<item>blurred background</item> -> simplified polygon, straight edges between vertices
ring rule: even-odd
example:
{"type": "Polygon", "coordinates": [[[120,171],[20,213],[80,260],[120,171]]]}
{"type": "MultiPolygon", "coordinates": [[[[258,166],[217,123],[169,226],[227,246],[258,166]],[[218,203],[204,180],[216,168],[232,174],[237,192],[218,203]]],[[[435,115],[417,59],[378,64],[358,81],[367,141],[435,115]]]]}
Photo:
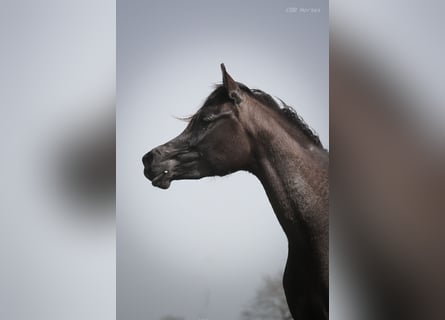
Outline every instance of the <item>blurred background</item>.
{"type": "Polygon", "coordinates": [[[330,293],[331,319],[444,319],[445,284],[444,217],[445,212],[444,197],[445,184],[444,157],[444,94],[445,66],[443,60],[445,49],[443,38],[444,25],[443,21],[444,3],[435,1],[369,1],[331,1],[330,12],[330,166],[330,237],[330,293]]]}
{"type": "MultiPolygon", "coordinates": [[[[140,158],[145,151],[177,134],[184,125],[170,117],[191,114],[211,90],[210,85],[219,81],[218,58],[207,67],[207,61],[220,42],[204,51],[202,45],[207,29],[215,30],[215,41],[223,36],[226,43],[235,37],[238,44],[220,52],[234,78],[279,97],[292,105],[320,133],[323,143],[330,148],[331,166],[330,319],[444,319],[444,288],[444,160],[444,82],[443,1],[358,1],[342,0],[330,1],[330,144],[324,117],[318,125],[317,107],[324,108],[324,97],[313,97],[311,90],[324,94],[320,87],[312,87],[314,73],[298,72],[313,66],[297,65],[296,58],[308,53],[281,50],[281,36],[288,37],[287,45],[297,46],[307,41],[311,47],[320,40],[300,35],[315,33],[309,26],[293,31],[307,15],[282,15],[282,8],[315,7],[315,2],[283,1],[266,4],[217,4],[215,8],[198,1],[177,7],[190,22],[201,11],[205,17],[193,20],[194,29],[171,18],[175,8],[154,11],[143,20],[145,2],[118,3],[118,14],[134,16],[118,29],[119,42],[139,42],[128,49],[117,47],[127,65],[118,71],[119,88],[129,80],[126,93],[119,93],[124,115],[121,126],[140,115],[147,117],[145,127],[136,126],[121,134],[138,137],[138,142],[121,140],[138,146],[122,146],[122,151],[130,151],[121,166],[132,165],[131,178],[118,177],[118,195],[146,202],[143,206],[118,201],[119,239],[117,249],[126,266],[118,260],[118,282],[126,274],[118,288],[120,318],[133,319],[128,307],[135,307],[134,316],[148,310],[145,319],[193,319],[216,314],[251,319],[259,316],[258,301],[280,301],[276,288],[285,257],[284,239],[261,190],[253,178],[239,174],[223,179],[174,184],[165,194],[151,187],[142,175],[140,158]],[[201,215],[188,199],[170,199],[183,191],[193,194],[192,185],[208,197],[201,215]],[[214,277],[206,273],[193,274],[193,269],[214,264],[226,274],[214,277]],[[234,184],[249,183],[249,198],[259,200],[254,205],[245,201],[246,194],[230,192],[234,184]],[[157,81],[171,84],[172,98],[150,90],[157,81]],[[166,80],[165,60],[179,53],[183,53],[172,63],[177,74],[166,80]],[[151,117],[164,124],[162,138],[150,134],[151,117]],[[181,248],[173,242],[168,221],[177,222],[184,231],[173,229],[175,238],[182,231],[181,248]],[[226,35],[221,21],[237,23],[242,18],[244,27],[226,35]],[[242,49],[260,48],[242,66],[238,57],[242,49]],[[216,202],[222,189],[236,200],[232,208],[228,202],[216,202]],[[197,69],[182,57],[199,57],[206,65],[197,69]],[[274,69],[267,64],[281,59],[291,67],[274,69]],[[182,211],[166,212],[175,201],[182,201],[182,211]],[[226,211],[230,215],[215,215],[215,202],[226,211]],[[179,285],[166,306],[159,302],[179,285]],[[160,103],[155,113],[148,114],[151,101],[160,103]],[[121,297],[120,292],[148,294],[144,296],[121,297]],[[221,227],[212,233],[205,226],[212,223],[221,227]],[[190,31],[196,39],[177,39],[190,31]],[[209,259],[211,249],[219,251],[216,260],[209,259]],[[235,286],[237,274],[243,276],[243,285],[235,286]],[[262,67],[252,71],[252,65],[263,61],[262,67]],[[214,301],[226,301],[219,311],[214,301]],[[153,40],[144,40],[140,33],[148,34],[153,40]],[[120,30],[135,31],[124,33],[126,39],[119,36],[120,30]],[[182,259],[192,253],[195,260],[182,259]],[[153,242],[163,234],[162,243],[153,242]],[[250,228],[235,229],[244,223],[250,228]],[[292,84],[298,91],[285,88],[292,84]],[[119,181],[127,181],[121,190],[119,181]],[[159,220],[164,214],[169,220],[159,220]]],[[[0,2],[0,107],[0,139],[2,148],[0,174],[0,319],[116,319],[115,143],[116,1],[48,1],[4,0],[0,2]]],[[[270,319],[285,319],[286,313],[267,314],[270,319]]],[[[324,54],[324,49],[309,54],[324,54]]]]}
{"type": "MultiPolygon", "coordinates": [[[[253,175],[241,172],[222,178],[208,178],[197,181],[174,181],[168,190],[157,189],[143,176],[142,156],[151,149],[166,142],[183,131],[187,124],[174,118],[194,114],[213,90],[214,85],[222,81],[219,63],[224,62],[228,71],[236,80],[280,98],[290,105],[318,132],[325,147],[329,148],[328,105],[328,9],[326,1],[288,1],[280,4],[254,1],[225,1],[220,3],[171,1],[117,1],[117,226],[117,316],[122,319],[158,319],[168,316],[189,319],[240,319],[254,302],[258,290],[267,285],[267,277],[275,278],[279,288],[287,256],[287,242],[260,183],[253,175]],[[314,8],[314,12],[290,12],[287,8],[297,7],[314,8]]],[[[257,319],[260,315],[247,312],[244,319],[257,319]]]]}
{"type": "Polygon", "coordinates": [[[0,1],[0,107],[0,143],[1,147],[0,188],[0,319],[115,319],[115,114],[115,1],[92,0],[84,1],[19,1],[0,1]]]}

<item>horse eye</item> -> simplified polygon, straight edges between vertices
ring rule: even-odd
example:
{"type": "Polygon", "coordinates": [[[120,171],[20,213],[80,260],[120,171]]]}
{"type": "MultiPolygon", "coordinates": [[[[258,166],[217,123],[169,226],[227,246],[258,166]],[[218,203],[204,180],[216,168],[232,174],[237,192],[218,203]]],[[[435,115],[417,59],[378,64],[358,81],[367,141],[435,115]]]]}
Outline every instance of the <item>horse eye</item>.
{"type": "Polygon", "coordinates": [[[207,117],[202,117],[200,120],[199,125],[202,130],[207,130],[209,127],[211,123],[212,122],[210,118],[206,116],[207,117]]]}
{"type": "Polygon", "coordinates": [[[212,122],[219,119],[230,116],[232,112],[228,111],[227,112],[223,112],[215,114],[213,113],[203,116],[201,119],[202,122],[207,125],[212,122]]]}
{"type": "Polygon", "coordinates": [[[218,118],[217,116],[213,114],[210,114],[202,118],[202,121],[205,123],[209,123],[217,119],[218,118]]]}

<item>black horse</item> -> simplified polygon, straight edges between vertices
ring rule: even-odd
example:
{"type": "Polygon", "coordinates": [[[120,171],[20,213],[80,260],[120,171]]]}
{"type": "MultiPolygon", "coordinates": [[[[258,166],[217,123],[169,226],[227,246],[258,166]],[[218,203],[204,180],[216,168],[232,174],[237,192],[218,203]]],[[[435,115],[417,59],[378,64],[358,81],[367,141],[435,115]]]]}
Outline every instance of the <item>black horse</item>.
{"type": "Polygon", "coordinates": [[[281,107],[272,97],[260,90],[250,89],[246,86],[233,80],[221,64],[223,84],[218,86],[210,95],[196,114],[190,117],[188,126],[179,136],[147,153],[143,158],[145,176],[156,186],[165,189],[169,187],[172,180],[195,179],[210,176],[223,176],[239,170],[244,170],[256,175],[263,185],[277,217],[288,239],[289,251],[283,281],[284,288],[289,308],[294,319],[328,319],[328,236],[329,184],[328,177],[329,155],[322,145],[319,139],[292,108],[281,102],[281,107]]]}

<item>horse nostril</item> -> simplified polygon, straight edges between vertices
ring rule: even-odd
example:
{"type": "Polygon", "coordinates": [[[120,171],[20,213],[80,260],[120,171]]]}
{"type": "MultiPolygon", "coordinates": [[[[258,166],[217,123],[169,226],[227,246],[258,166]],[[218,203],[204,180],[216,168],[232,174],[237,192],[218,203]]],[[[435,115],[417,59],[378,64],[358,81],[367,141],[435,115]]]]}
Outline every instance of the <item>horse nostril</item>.
{"type": "Polygon", "coordinates": [[[151,164],[153,160],[154,156],[153,157],[153,152],[151,151],[144,155],[144,158],[143,156],[142,161],[145,167],[149,167],[151,164]]]}

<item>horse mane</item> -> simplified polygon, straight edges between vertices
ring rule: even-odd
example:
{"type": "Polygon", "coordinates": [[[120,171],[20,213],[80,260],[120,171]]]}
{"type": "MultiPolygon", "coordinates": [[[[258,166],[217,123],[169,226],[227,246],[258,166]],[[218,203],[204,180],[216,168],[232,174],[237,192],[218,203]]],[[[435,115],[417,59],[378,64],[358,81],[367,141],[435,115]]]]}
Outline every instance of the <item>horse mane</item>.
{"type": "Polygon", "coordinates": [[[281,102],[281,106],[268,94],[258,89],[252,89],[253,96],[260,102],[267,106],[276,110],[299,129],[313,144],[323,149],[323,147],[318,135],[303,119],[296,111],[294,108],[286,104],[281,98],[276,98],[281,102]]]}
{"type": "MultiPolygon", "coordinates": [[[[295,126],[315,145],[323,149],[323,147],[318,135],[316,133],[298,114],[295,109],[288,105],[282,100],[278,98],[281,104],[281,107],[270,95],[259,89],[251,89],[241,83],[237,83],[240,88],[262,104],[277,111],[285,118],[295,126]]],[[[229,99],[226,88],[222,84],[218,84],[213,92],[208,96],[201,109],[205,107],[205,106],[223,103],[228,101],[229,99]]]]}

